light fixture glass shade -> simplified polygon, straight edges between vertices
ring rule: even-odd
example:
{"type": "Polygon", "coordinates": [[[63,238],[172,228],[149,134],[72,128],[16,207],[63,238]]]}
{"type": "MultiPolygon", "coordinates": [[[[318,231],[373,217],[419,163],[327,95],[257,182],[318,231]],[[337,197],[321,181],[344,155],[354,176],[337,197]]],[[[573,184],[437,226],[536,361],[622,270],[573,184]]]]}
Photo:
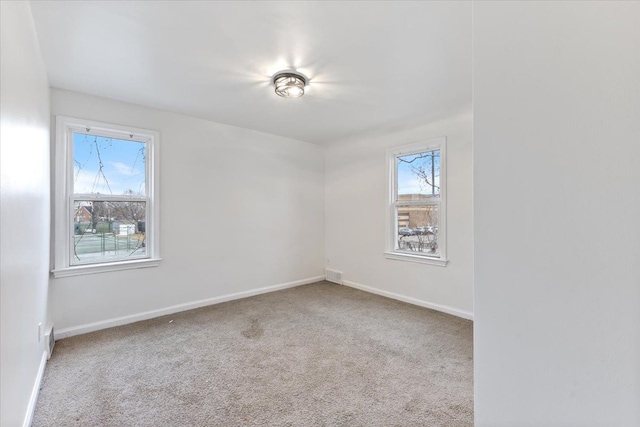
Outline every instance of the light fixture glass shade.
{"type": "Polygon", "coordinates": [[[290,98],[296,98],[304,95],[304,88],[306,84],[306,79],[301,75],[289,72],[276,74],[273,79],[273,82],[275,86],[275,93],[281,97],[290,98]]]}

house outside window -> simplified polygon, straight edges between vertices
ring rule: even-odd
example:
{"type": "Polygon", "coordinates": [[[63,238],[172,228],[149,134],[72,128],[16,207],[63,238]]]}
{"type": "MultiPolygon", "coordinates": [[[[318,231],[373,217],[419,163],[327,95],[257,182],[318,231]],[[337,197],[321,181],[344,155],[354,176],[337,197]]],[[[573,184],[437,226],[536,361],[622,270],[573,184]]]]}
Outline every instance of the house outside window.
{"type": "Polygon", "coordinates": [[[385,256],[390,259],[410,261],[443,266],[447,264],[446,248],[446,137],[441,137],[422,142],[389,149],[387,155],[389,182],[387,216],[387,235],[385,256]]]}
{"type": "Polygon", "coordinates": [[[125,269],[155,266],[159,264],[159,245],[158,154],[159,132],[74,118],[58,116],[56,120],[56,165],[54,171],[55,188],[54,275],[60,277],[125,269]]]}

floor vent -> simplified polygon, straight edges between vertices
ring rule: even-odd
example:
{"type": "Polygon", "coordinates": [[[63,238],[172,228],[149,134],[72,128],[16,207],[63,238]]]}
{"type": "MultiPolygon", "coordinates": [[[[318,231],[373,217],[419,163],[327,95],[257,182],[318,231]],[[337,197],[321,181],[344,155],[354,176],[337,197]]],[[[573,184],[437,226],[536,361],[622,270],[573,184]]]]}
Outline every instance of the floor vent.
{"type": "Polygon", "coordinates": [[[45,341],[47,345],[47,360],[49,360],[50,359],[55,345],[54,330],[53,325],[50,330],[46,333],[45,337],[45,341]]]}
{"type": "Polygon", "coordinates": [[[327,281],[342,285],[343,283],[342,276],[342,272],[336,271],[337,270],[326,269],[326,279],[327,281]]]}

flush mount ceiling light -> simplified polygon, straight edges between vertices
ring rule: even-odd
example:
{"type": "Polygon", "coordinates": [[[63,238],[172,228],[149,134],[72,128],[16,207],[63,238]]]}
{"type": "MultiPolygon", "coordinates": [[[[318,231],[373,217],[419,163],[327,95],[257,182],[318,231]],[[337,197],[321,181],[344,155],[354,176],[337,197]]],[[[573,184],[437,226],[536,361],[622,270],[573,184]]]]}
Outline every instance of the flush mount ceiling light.
{"type": "Polygon", "coordinates": [[[275,87],[275,93],[281,97],[290,98],[297,98],[304,95],[304,89],[307,83],[307,78],[299,73],[291,71],[283,71],[275,74],[273,78],[273,83],[275,87]]]}

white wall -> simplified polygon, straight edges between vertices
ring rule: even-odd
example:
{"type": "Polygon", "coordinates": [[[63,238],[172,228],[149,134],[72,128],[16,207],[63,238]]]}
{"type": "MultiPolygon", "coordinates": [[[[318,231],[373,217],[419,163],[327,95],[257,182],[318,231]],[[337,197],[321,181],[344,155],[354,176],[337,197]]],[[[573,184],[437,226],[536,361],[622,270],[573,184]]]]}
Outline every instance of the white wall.
{"type": "Polygon", "coordinates": [[[44,346],[38,335],[38,323],[42,323],[43,332],[47,322],[49,248],[49,214],[50,192],[49,169],[49,91],[47,79],[28,2],[4,2],[0,3],[1,28],[0,112],[1,206],[0,231],[1,235],[0,277],[1,325],[1,352],[0,361],[1,406],[0,426],[20,426],[31,416],[29,405],[43,360],[44,346]]]}
{"type": "Polygon", "coordinates": [[[326,253],[328,267],[344,272],[344,280],[383,291],[435,305],[450,312],[469,318],[473,313],[472,188],[472,124],[470,110],[454,116],[410,129],[382,132],[375,135],[357,137],[331,145],[326,151],[325,164],[326,253]],[[441,136],[447,136],[447,247],[449,264],[444,267],[385,259],[385,221],[388,180],[386,149],[441,136]]]}
{"type": "Polygon", "coordinates": [[[476,2],[474,24],[474,83],[475,315],[475,414],[477,426],[640,426],[640,2],[476,2]]]}
{"type": "Polygon", "coordinates": [[[163,308],[323,275],[324,238],[323,151],[316,145],[103,98],[53,89],[51,93],[52,113],[160,131],[161,256],[163,260],[160,267],[56,279],[51,279],[52,305],[56,329],[62,330],[163,308]]]}

